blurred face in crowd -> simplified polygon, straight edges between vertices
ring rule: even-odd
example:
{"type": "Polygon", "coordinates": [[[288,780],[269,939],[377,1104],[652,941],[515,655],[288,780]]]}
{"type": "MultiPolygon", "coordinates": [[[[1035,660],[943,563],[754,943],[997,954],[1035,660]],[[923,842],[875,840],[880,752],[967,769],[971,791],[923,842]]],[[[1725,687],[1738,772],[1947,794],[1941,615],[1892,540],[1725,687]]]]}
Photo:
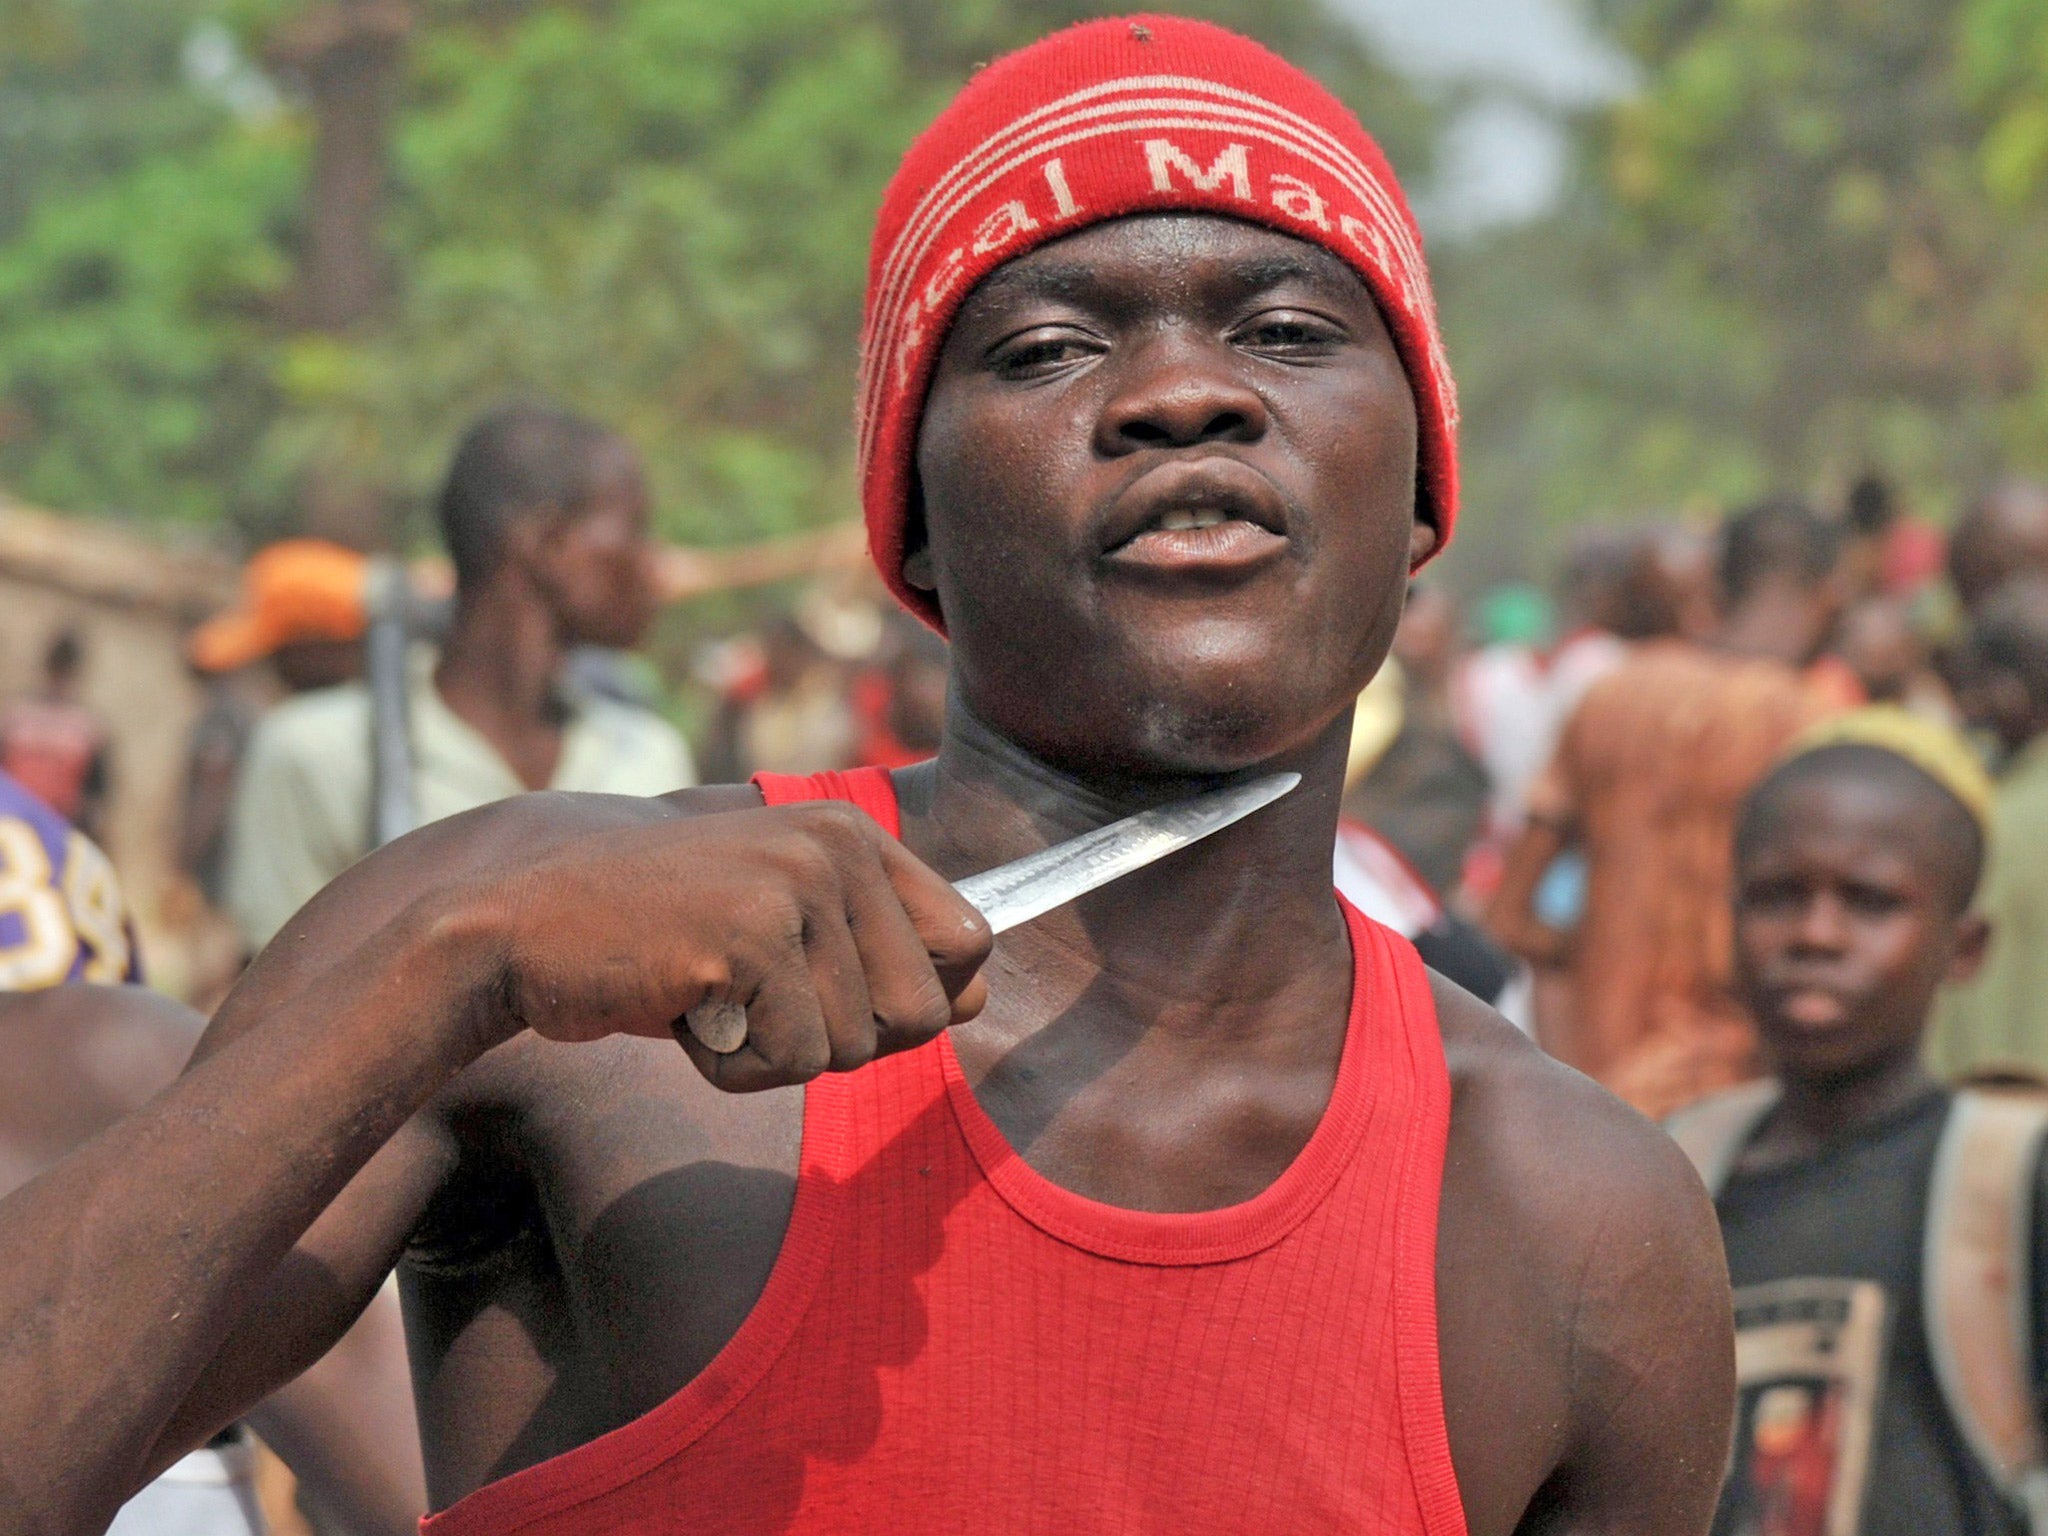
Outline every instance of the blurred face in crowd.
{"type": "Polygon", "coordinates": [[[1341,716],[1387,652],[1410,563],[1436,536],[1415,519],[1417,420],[1410,388],[1382,318],[1360,278],[1321,248],[1246,223],[1203,215],[1114,220],[1039,249],[996,271],[965,303],[940,356],[918,442],[924,535],[914,530],[906,578],[937,593],[951,634],[957,693],[968,710],[1009,740],[1056,764],[1212,773],[1261,761],[1312,740],[1341,716]]]}
{"type": "Polygon", "coordinates": [[[1993,733],[2008,756],[2020,752],[2048,727],[2048,575],[2023,573],[2000,585],[1978,608],[1966,645],[1960,648],[1957,670],[1957,700],[1970,724],[1993,733]]]}
{"type": "Polygon", "coordinates": [[[1916,1053],[1930,1006],[1941,985],[1967,979],[1981,963],[1989,932],[1983,919],[1966,914],[1975,867],[1955,845],[1958,829],[1971,833],[1966,814],[1931,783],[1920,789],[1898,772],[1864,779],[1848,767],[1767,783],[1745,818],[1737,852],[1735,919],[1736,983],[1780,1072],[1790,1080],[1821,1082],[1859,1077],[1916,1053]]]}
{"type": "Polygon", "coordinates": [[[593,468],[591,490],[583,502],[556,518],[535,521],[530,558],[536,581],[552,607],[566,643],[631,648],[643,640],[657,610],[653,547],[650,540],[650,502],[638,456],[621,441],[604,448],[593,468]]]}
{"type": "Polygon", "coordinates": [[[1836,650],[1858,679],[1871,702],[1896,702],[1903,698],[1925,663],[1924,647],[1904,605],[1893,599],[1874,598],[1855,603],[1844,613],[1836,638],[1836,650]]]}
{"type": "Polygon", "coordinates": [[[2048,487],[2036,482],[2015,479],[1993,488],[1970,509],[1951,537],[1948,574],[1964,609],[1974,613],[2005,583],[2017,576],[2048,572],[2048,487]]]}
{"type": "Polygon", "coordinates": [[[1637,541],[1622,579],[1609,627],[1623,639],[1638,640],[1674,637],[1700,641],[1711,635],[1718,622],[1716,585],[1711,542],[1687,529],[1662,528],[1650,530],[1637,541]]]}
{"type": "Polygon", "coordinates": [[[2027,678],[2013,668],[1985,659],[1981,653],[1969,652],[1962,657],[1962,673],[1957,690],[1958,704],[1970,725],[1993,736],[2008,757],[2028,745],[2038,727],[2038,708],[2027,678]]]}
{"type": "Polygon", "coordinates": [[[1615,632],[1625,623],[1624,608],[1633,550],[1628,539],[1603,531],[1583,536],[1569,558],[1563,576],[1560,607],[1562,626],[1567,633],[1582,628],[1615,632]]]}
{"type": "Polygon", "coordinates": [[[272,662],[280,680],[288,690],[295,693],[337,685],[360,676],[364,667],[362,640],[308,639],[289,642],[279,647],[273,655],[272,662]]]}
{"type": "Polygon", "coordinates": [[[1459,617],[1456,604],[1440,588],[1418,583],[1410,589],[1391,649],[1417,687],[1432,688],[1447,683],[1458,649],[1459,617]]]}

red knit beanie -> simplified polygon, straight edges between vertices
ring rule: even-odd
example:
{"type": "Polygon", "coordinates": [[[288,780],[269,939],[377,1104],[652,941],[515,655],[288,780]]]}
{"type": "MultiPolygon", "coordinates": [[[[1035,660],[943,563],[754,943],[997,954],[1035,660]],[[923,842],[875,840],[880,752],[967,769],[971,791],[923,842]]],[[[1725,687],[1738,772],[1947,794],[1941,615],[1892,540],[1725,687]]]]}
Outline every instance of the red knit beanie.
{"type": "Polygon", "coordinates": [[[1439,337],[1419,232],[1389,165],[1352,114],[1310,77],[1254,42],[1211,24],[1143,14],[1077,24],[981,70],[909,150],[884,196],[871,251],[858,406],[860,475],[871,553],[887,584],[912,611],[936,626],[941,621],[930,595],[906,586],[901,571],[920,417],[936,356],[961,301],[989,271],[1037,246],[1107,220],[1138,212],[1180,210],[1222,214],[1262,224],[1322,246],[1357,270],[1378,302],[1410,380],[1419,419],[1418,511],[1447,543],[1456,511],[1455,393],[1439,337]]]}

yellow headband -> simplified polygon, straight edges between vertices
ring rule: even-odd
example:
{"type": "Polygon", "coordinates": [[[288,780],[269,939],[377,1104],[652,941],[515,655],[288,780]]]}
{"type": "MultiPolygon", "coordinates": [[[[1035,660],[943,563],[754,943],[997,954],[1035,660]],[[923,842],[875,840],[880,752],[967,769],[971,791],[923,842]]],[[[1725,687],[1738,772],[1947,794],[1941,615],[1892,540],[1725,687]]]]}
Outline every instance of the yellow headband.
{"type": "Polygon", "coordinates": [[[1986,835],[1990,836],[1994,791],[1991,779],[1967,743],[1953,730],[1893,705],[1875,705],[1848,711],[1818,722],[1796,737],[1780,761],[1784,764],[1829,747],[1850,745],[1871,747],[1900,757],[1935,780],[1965,807],[1986,835]]]}

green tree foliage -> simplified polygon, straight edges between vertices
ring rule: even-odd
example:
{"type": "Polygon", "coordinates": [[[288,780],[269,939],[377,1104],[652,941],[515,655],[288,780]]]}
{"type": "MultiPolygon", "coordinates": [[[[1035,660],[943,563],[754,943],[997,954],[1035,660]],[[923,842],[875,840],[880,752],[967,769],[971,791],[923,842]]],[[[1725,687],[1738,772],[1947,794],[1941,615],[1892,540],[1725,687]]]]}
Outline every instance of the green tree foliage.
{"type": "Polygon", "coordinates": [[[1594,126],[1581,195],[1550,223],[1459,257],[1452,323],[1472,409],[1475,487],[1555,519],[1735,499],[1774,484],[1827,487],[1872,467],[1892,475],[1933,505],[1949,504],[1998,466],[2048,462],[2048,8],[2033,0],[1608,0],[1604,15],[1644,69],[1645,89],[1594,126]]]}
{"type": "MultiPolygon", "coordinates": [[[[1045,0],[438,0],[428,0],[409,44],[393,149],[394,188],[387,234],[396,292],[387,315],[346,335],[292,333],[285,320],[307,146],[300,120],[214,114],[203,142],[39,192],[21,233],[0,247],[0,397],[16,429],[0,436],[0,482],[57,505],[200,517],[224,513],[264,530],[289,524],[308,485],[367,488],[415,519],[461,424],[487,403],[515,395],[547,395],[620,424],[647,454],[668,532],[714,543],[845,517],[853,508],[849,404],[869,227],[880,192],[902,149],[977,64],[1058,24],[1120,8],[1045,0]]],[[[1428,137],[1425,118],[1314,0],[1213,0],[1188,8],[1252,30],[1346,92],[1411,164],[1428,137]]],[[[251,54],[303,9],[295,0],[242,0],[232,14],[251,54]]],[[[141,11],[164,0],[35,0],[141,11]]]]}
{"type": "Polygon", "coordinates": [[[179,152],[203,141],[220,126],[221,105],[186,87],[180,68],[181,55],[204,11],[203,0],[161,0],[149,5],[130,0],[9,0],[0,7],[0,223],[0,241],[13,235],[39,196],[62,193],[123,171],[142,159],[179,152]]]}
{"type": "Polygon", "coordinates": [[[41,201],[21,234],[0,252],[0,480],[52,506],[200,520],[254,507],[263,473],[257,454],[280,408],[272,305],[291,275],[279,231],[294,206],[298,156],[288,134],[230,135],[184,154],[151,157],[94,187],[41,201]]]}
{"type": "Polygon", "coordinates": [[[290,123],[240,124],[226,101],[188,81],[185,59],[208,12],[202,0],[22,0],[0,7],[0,483],[56,506],[204,519],[250,502],[260,473],[256,450],[278,409],[271,305],[289,278],[288,239],[297,205],[300,145],[290,123]]]}

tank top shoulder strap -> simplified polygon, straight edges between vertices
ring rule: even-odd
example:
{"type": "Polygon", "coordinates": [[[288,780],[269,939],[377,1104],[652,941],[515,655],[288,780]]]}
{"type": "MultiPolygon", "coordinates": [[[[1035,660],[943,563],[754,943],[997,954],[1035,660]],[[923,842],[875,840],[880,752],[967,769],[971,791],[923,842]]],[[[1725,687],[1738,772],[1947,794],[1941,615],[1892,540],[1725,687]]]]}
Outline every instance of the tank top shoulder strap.
{"type": "Polygon", "coordinates": [[[755,774],[752,780],[769,806],[826,800],[850,802],[868,814],[893,838],[901,835],[898,803],[890,771],[884,768],[865,767],[842,771],[833,770],[807,775],[784,774],[764,772],[755,774]]]}

